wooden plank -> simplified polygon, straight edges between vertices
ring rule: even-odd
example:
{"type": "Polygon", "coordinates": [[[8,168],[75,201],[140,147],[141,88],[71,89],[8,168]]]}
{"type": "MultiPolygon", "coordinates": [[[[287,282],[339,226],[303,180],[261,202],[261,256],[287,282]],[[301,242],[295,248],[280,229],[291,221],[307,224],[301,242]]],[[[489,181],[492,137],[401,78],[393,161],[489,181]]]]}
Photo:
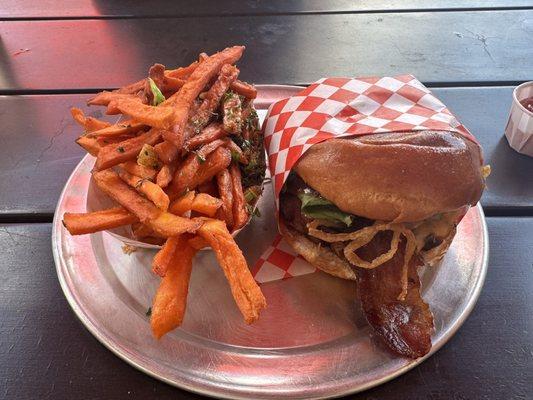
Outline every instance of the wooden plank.
{"type": "MultiPolygon", "coordinates": [[[[93,116],[101,117],[101,108],[87,108],[83,106],[89,95],[33,95],[29,96],[0,96],[0,108],[3,112],[2,127],[0,134],[0,214],[6,218],[15,214],[21,216],[44,215],[44,220],[50,220],[60,193],[68,177],[84,153],[73,141],[82,131],[71,119],[68,111],[71,106],[77,106],[89,111],[93,116]]],[[[443,100],[466,126],[477,136],[484,149],[486,160],[493,168],[493,173],[488,182],[488,187],[482,199],[482,203],[488,213],[499,214],[509,212],[533,214],[533,186],[532,182],[533,158],[518,154],[509,147],[503,134],[511,102],[512,87],[495,88],[446,88],[434,89],[435,94],[443,100]]]]}
{"type": "Polygon", "coordinates": [[[25,18],[31,18],[130,17],[164,17],[214,15],[261,15],[266,14],[277,15],[291,13],[340,13],[417,10],[449,10],[532,7],[532,2],[525,0],[493,0],[489,1],[477,0],[412,0],[408,1],[396,0],[361,0],[357,1],[345,0],[332,0],[325,2],[320,0],[294,1],[285,1],[277,0],[265,2],[231,0],[222,2],[203,0],[172,2],[165,0],[157,0],[149,2],[133,2],[126,0],[120,0],[111,2],[84,0],[74,2],[70,1],[43,0],[38,2],[26,0],[4,0],[2,10],[0,10],[0,19],[25,18]]]}
{"type": "MultiPolygon", "coordinates": [[[[0,317],[0,377],[2,398],[24,400],[39,398],[66,399],[80,398],[103,399],[200,399],[200,397],[163,384],[132,368],[98,343],[77,319],[65,300],[58,283],[50,247],[50,224],[31,224],[27,225],[0,225],[0,248],[5,249],[2,253],[0,291],[2,298],[0,317]]],[[[533,361],[531,331],[533,271],[531,267],[533,252],[531,241],[533,234],[533,218],[489,218],[490,252],[490,264],[485,285],[478,302],[468,320],[444,348],[410,372],[379,387],[350,398],[357,399],[501,399],[521,399],[532,398],[531,374],[533,361]]]]}
{"type": "Polygon", "coordinates": [[[0,22],[4,58],[0,57],[0,67],[4,74],[0,82],[0,91],[57,90],[80,90],[121,86],[145,75],[149,66],[156,61],[171,66],[188,64],[201,51],[212,52],[231,44],[246,44],[248,49],[240,65],[243,78],[260,83],[284,83],[295,84],[312,82],[323,76],[356,76],[412,73],[425,82],[457,83],[466,82],[516,82],[533,78],[531,68],[526,68],[533,56],[531,41],[531,11],[496,11],[492,12],[434,12],[393,14],[352,14],[238,17],[216,18],[95,20],[21,21],[0,22]]]}
{"type": "Polygon", "coordinates": [[[482,198],[482,203],[488,215],[520,213],[520,209],[529,215],[533,215],[533,158],[518,153],[510,147],[504,133],[512,100],[512,88],[491,88],[461,88],[431,89],[472,132],[479,140],[484,151],[485,162],[492,166],[492,172],[487,182],[487,187],[482,198]]]}
{"type": "Polygon", "coordinates": [[[68,110],[72,106],[83,105],[85,96],[0,96],[2,115],[2,127],[0,134],[0,214],[47,214],[49,220],[63,186],[74,167],[85,153],[73,140],[82,133],[80,127],[74,123],[68,110]]]}

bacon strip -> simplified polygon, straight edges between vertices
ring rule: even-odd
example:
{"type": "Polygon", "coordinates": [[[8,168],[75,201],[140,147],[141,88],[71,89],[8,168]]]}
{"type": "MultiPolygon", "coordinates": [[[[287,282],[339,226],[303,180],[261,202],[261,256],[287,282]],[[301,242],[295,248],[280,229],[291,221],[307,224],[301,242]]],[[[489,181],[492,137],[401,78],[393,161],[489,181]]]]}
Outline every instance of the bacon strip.
{"type": "MultiPolygon", "coordinates": [[[[421,357],[428,353],[431,348],[431,335],[434,329],[433,317],[428,305],[422,299],[420,293],[420,282],[417,271],[417,267],[422,264],[417,256],[412,257],[409,264],[407,293],[404,300],[398,300],[398,296],[402,291],[402,269],[404,263],[405,239],[402,239],[396,254],[392,259],[377,268],[371,269],[356,268],[358,291],[364,313],[369,323],[384,340],[388,347],[397,354],[414,359],[421,357]]],[[[358,251],[358,255],[366,260],[371,260],[381,253],[390,246],[391,232],[380,232],[373,241],[358,251]]]]}

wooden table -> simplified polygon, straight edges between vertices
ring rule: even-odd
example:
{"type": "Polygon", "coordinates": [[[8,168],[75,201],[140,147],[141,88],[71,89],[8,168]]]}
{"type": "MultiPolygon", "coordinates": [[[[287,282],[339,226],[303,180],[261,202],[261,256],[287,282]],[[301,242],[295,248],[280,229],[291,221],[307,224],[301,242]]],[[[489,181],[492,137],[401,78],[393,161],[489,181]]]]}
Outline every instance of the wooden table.
{"type": "Polygon", "coordinates": [[[73,143],[78,132],[68,115],[68,107],[83,104],[89,94],[105,88],[114,88],[141,78],[155,60],[169,66],[186,64],[201,51],[213,51],[235,43],[248,45],[246,54],[240,65],[243,79],[259,83],[307,84],[324,75],[360,76],[411,72],[428,85],[478,138],[493,169],[482,203],[488,218],[490,242],[490,263],[485,287],[471,316],[449,344],[420,366],[393,381],[350,398],[359,399],[524,399],[533,397],[533,295],[533,160],[510,149],[503,135],[514,85],[533,78],[533,2],[523,0],[319,1],[198,1],[176,2],[161,0],[151,2],[107,1],[54,1],[4,0],[0,2],[0,251],[0,299],[0,399],[200,398],[150,378],[121,361],[96,341],[74,316],[60,290],[51,253],[50,234],[54,208],[65,180],[84,153],[73,143]]]}

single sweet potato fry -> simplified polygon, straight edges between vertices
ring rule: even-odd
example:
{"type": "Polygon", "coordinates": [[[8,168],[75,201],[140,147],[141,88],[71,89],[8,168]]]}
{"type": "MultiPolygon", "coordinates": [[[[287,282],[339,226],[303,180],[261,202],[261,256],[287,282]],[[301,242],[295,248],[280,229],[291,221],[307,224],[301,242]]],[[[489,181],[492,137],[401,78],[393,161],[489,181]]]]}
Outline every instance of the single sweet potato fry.
{"type": "Polygon", "coordinates": [[[161,105],[157,106],[146,105],[137,100],[124,98],[117,100],[116,106],[122,113],[130,116],[138,122],[155,128],[164,129],[169,125],[173,117],[173,111],[171,107],[166,107],[161,105]]]}
{"type": "Polygon", "coordinates": [[[189,77],[196,68],[198,67],[199,63],[196,61],[187,66],[188,67],[180,67],[176,69],[172,70],[169,70],[165,71],[165,75],[169,77],[185,79],[189,77]]]}
{"type": "Polygon", "coordinates": [[[135,176],[124,170],[120,170],[119,173],[120,178],[129,185],[134,188],[139,192],[143,194],[156,205],[159,209],[163,211],[167,211],[169,206],[170,201],[168,195],[156,184],[146,179],[140,178],[142,177],[135,176]]]}
{"type": "Polygon", "coordinates": [[[197,233],[208,242],[213,250],[230,286],[232,294],[246,322],[251,323],[258,319],[260,311],[266,307],[266,301],[264,296],[251,274],[248,268],[245,258],[226,227],[223,221],[211,219],[205,219],[204,223],[197,233]]]}
{"type": "Polygon", "coordinates": [[[144,179],[148,179],[153,181],[158,173],[158,171],[154,169],[144,166],[138,164],[134,161],[127,161],[118,165],[121,167],[121,168],[133,175],[144,179]]]}
{"type": "Polygon", "coordinates": [[[103,121],[97,119],[93,117],[86,117],[83,112],[83,111],[78,108],[73,107],[71,110],[71,114],[75,121],[83,127],[86,132],[91,132],[108,127],[111,125],[110,123],[103,121]]]}
{"type": "Polygon", "coordinates": [[[81,126],[84,128],[85,128],[85,116],[82,110],[78,108],[74,107],[73,107],[70,109],[71,115],[75,121],[76,122],[81,126]]]}
{"type": "Polygon", "coordinates": [[[83,135],[85,136],[80,136],[77,140],[76,138],[76,143],[82,147],[84,149],[90,154],[95,157],[97,157],[99,152],[103,146],[99,143],[97,139],[88,137],[88,136],[83,135]]]}
{"type": "Polygon", "coordinates": [[[186,80],[182,78],[176,78],[168,76],[165,76],[163,85],[162,86],[161,90],[166,93],[173,93],[177,91],[185,84],[186,80]]]}
{"type": "Polygon", "coordinates": [[[87,234],[131,224],[137,222],[138,218],[123,207],[118,207],[94,212],[84,213],[65,213],[63,216],[63,224],[69,232],[70,234],[75,235],[87,234]]]}
{"type": "Polygon", "coordinates": [[[192,137],[185,142],[184,148],[188,151],[193,150],[207,143],[209,143],[215,140],[223,138],[229,134],[222,129],[222,124],[218,123],[213,123],[204,128],[204,129],[201,133],[197,135],[192,137]]]}
{"type": "Polygon", "coordinates": [[[104,91],[99,93],[94,97],[87,101],[87,105],[98,105],[107,106],[110,102],[122,99],[129,99],[137,101],[140,101],[139,97],[134,94],[104,91]]]}
{"type": "Polygon", "coordinates": [[[108,138],[104,137],[96,137],[97,142],[100,146],[104,147],[111,144],[116,144],[128,139],[132,137],[130,136],[118,136],[116,137],[112,137],[108,138]]]}
{"type": "Polygon", "coordinates": [[[158,251],[154,257],[152,263],[152,271],[159,276],[164,277],[169,266],[176,255],[176,251],[178,250],[180,245],[184,246],[183,239],[180,240],[180,235],[175,237],[171,237],[167,239],[161,250],[158,251]]]}
{"type": "Polygon", "coordinates": [[[227,226],[229,230],[232,230],[234,222],[233,217],[233,191],[231,177],[229,170],[225,169],[218,173],[216,177],[219,195],[223,203],[221,209],[219,209],[220,217],[225,221],[227,226]]]}
{"type": "Polygon", "coordinates": [[[92,137],[103,138],[112,138],[124,136],[132,136],[146,127],[146,125],[128,120],[123,122],[113,125],[91,132],[88,136],[92,137]]]}
{"type": "Polygon", "coordinates": [[[173,178],[176,169],[175,164],[164,164],[161,168],[157,175],[156,180],[157,185],[162,188],[165,188],[169,185],[173,178]]]}
{"type": "Polygon", "coordinates": [[[195,195],[195,191],[188,191],[177,199],[170,205],[169,210],[172,213],[176,215],[181,216],[192,209],[192,205],[195,195]]]}
{"type": "Polygon", "coordinates": [[[257,89],[252,85],[246,82],[245,82],[237,80],[230,85],[231,90],[232,90],[238,94],[243,96],[249,99],[255,99],[257,96],[257,89]]]}
{"type": "Polygon", "coordinates": [[[95,169],[97,171],[109,168],[119,164],[123,162],[136,159],[144,144],[148,144],[153,145],[157,143],[161,136],[161,132],[156,129],[152,129],[147,132],[121,142],[116,144],[111,144],[102,148],[98,153],[95,169]]]}
{"type": "Polygon", "coordinates": [[[249,218],[249,215],[246,208],[246,200],[243,191],[241,179],[241,173],[238,165],[234,163],[230,166],[229,170],[231,177],[232,184],[233,202],[233,210],[234,230],[240,229],[242,227],[246,224],[249,218]]]}
{"type": "Polygon", "coordinates": [[[198,193],[194,198],[191,208],[192,210],[200,213],[205,215],[209,217],[214,217],[217,211],[222,205],[222,200],[205,193],[198,193]]]}
{"type": "Polygon", "coordinates": [[[150,321],[153,334],[157,339],[181,325],[185,313],[188,290],[192,266],[192,261],[197,251],[187,243],[188,235],[183,235],[178,240],[177,248],[170,262],[153,301],[152,310],[150,321]]]}

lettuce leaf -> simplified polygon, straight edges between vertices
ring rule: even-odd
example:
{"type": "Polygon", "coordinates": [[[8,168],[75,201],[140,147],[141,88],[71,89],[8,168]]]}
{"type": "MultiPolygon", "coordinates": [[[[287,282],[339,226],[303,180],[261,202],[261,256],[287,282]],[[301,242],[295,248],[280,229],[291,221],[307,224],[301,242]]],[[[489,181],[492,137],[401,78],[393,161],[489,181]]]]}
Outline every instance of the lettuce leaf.
{"type": "Polygon", "coordinates": [[[303,214],[309,218],[320,219],[335,222],[340,222],[349,227],[353,222],[353,216],[340,210],[337,206],[322,197],[309,192],[302,192],[298,194],[298,196],[301,202],[301,210],[303,214]]]}
{"type": "Polygon", "coordinates": [[[148,78],[150,86],[153,96],[153,106],[157,106],[164,101],[165,101],[165,98],[161,91],[153,80],[152,78],[148,78]]]}

